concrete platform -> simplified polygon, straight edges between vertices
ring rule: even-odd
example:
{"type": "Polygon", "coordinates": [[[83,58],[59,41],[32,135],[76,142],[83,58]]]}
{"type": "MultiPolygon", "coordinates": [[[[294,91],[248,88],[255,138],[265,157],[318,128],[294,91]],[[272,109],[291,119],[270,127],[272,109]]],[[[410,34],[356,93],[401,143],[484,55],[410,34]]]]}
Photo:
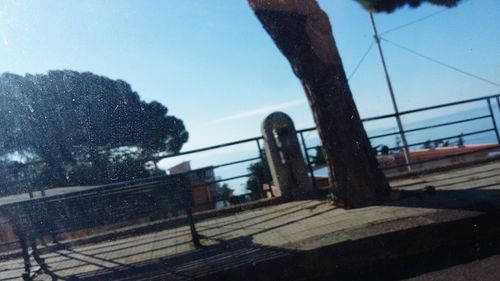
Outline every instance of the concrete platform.
{"type": "MultiPolygon", "coordinates": [[[[53,273],[65,279],[72,280],[301,280],[357,279],[362,280],[369,274],[371,280],[408,278],[423,273],[404,269],[405,261],[418,256],[452,251],[483,243],[490,243],[496,249],[495,239],[500,233],[500,220],[496,219],[500,209],[500,161],[451,171],[395,181],[391,184],[395,189],[414,190],[429,185],[436,186],[437,192],[433,195],[407,192],[400,199],[397,195],[385,205],[351,210],[338,209],[326,201],[316,200],[298,201],[239,212],[234,214],[205,219],[197,222],[197,227],[202,237],[203,248],[195,249],[189,241],[189,228],[181,226],[85,245],[77,245],[51,253],[43,254],[53,273]],[[387,274],[391,269],[398,273],[387,274]]],[[[15,259],[0,263],[0,280],[15,280],[22,272],[22,260],[15,259]]],[[[51,280],[50,276],[44,273],[36,275],[36,280],[51,280]]]]}

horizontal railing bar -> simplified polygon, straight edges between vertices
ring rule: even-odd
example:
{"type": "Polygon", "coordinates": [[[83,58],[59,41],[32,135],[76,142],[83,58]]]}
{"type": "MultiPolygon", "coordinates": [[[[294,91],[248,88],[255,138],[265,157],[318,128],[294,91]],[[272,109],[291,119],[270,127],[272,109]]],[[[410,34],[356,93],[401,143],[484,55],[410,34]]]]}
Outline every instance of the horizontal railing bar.
{"type": "MultiPolygon", "coordinates": [[[[488,132],[496,130],[494,128],[490,128],[492,129],[481,130],[468,133],[461,134],[453,136],[443,138],[435,139],[431,140],[432,142],[439,141],[447,140],[461,137],[468,136],[485,133],[488,132]]],[[[408,147],[416,146],[424,144],[428,142],[426,141],[422,142],[410,144],[409,143],[408,147]]],[[[389,148],[389,150],[399,150],[405,147],[403,146],[399,146],[397,147],[389,148]]]]}
{"type": "MultiPolygon", "coordinates": [[[[219,202],[226,202],[229,200],[223,199],[219,199],[215,200],[210,203],[208,202],[201,203],[198,205],[196,206],[204,207],[202,206],[208,207],[206,206],[211,207],[212,205],[211,203],[214,203],[213,205],[214,205],[219,202]]],[[[244,204],[254,200],[248,200],[250,201],[246,201],[234,203],[230,203],[229,206],[238,206],[242,204],[244,204]]],[[[237,198],[241,196],[243,197],[247,196],[251,196],[251,193],[243,193],[245,194],[234,195],[235,198],[237,198]]],[[[204,229],[202,228],[201,228],[202,230],[204,229]]]]}
{"type": "MultiPolygon", "coordinates": [[[[488,118],[491,118],[491,115],[485,115],[481,116],[472,118],[464,119],[456,121],[444,123],[433,125],[406,130],[404,130],[404,133],[408,133],[423,130],[441,127],[457,124],[464,123],[477,120],[488,118]]],[[[398,131],[396,132],[388,133],[386,134],[382,134],[368,137],[370,138],[368,139],[373,139],[378,138],[402,134],[400,133],[402,132],[398,131]]]]}
{"type": "Polygon", "coordinates": [[[396,114],[392,113],[390,114],[388,114],[377,116],[372,117],[364,118],[361,119],[362,122],[367,122],[379,120],[384,119],[396,117],[396,114]]]}
{"type": "Polygon", "coordinates": [[[101,194],[105,193],[116,192],[120,193],[120,189],[125,190],[122,192],[130,192],[128,191],[136,192],[146,188],[151,185],[156,185],[168,183],[172,183],[166,180],[173,179],[189,175],[198,171],[212,168],[212,166],[208,166],[193,170],[183,173],[150,177],[127,181],[119,182],[108,184],[98,186],[90,187],[88,189],[77,191],[61,194],[50,195],[43,197],[31,198],[27,200],[32,202],[37,201],[67,199],[67,197],[77,197],[81,195],[90,194],[95,194],[93,193],[101,194]]]}
{"type": "MultiPolygon", "coordinates": [[[[442,160],[450,158],[463,156],[465,155],[472,154],[485,151],[493,150],[499,148],[500,148],[500,144],[495,146],[486,148],[483,148],[471,151],[449,155],[441,157],[432,158],[432,159],[425,160],[414,162],[411,163],[413,164],[421,164],[436,161],[442,160]]],[[[388,167],[380,168],[383,170],[400,168],[405,167],[407,167],[407,164],[400,164],[402,165],[397,165],[388,167]]]]}
{"type": "Polygon", "coordinates": [[[20,242],[20,240],[9,240],[11,241],[0,242],[0,247],[6,246],[9,245],[16,244],[20,242]]]}
{"type": "MultiPolygon", "coordinates": [[[[151,159],[141,159],[141,161],[152,160],[156,161],[167,158],[202,152],[225,147],[262,140],[263,138],[259,136],[212,146],[186,151],[173,154],[155,157],[151,159]]],[[[97,192],[101,189],[111,189],[115,188],[122,189],[127,185],[131,188],[135,185],[147,184],[148,182],[152,182],[166,180],[170,177],[177,175],[162,175],[160,176],[142,178],[124,182],[120,182],[102,185],[95,187],[91,187],[92,191],[90,192],[97,192]]],[[[413,113],[456,105],[487,100],[500,97],[500,94],[481,97],[454,102],[453,102],[404,111],[399,114],[401,115],[413,113]]],[[[405,131],[406,132],[410,132],[427,129],[434,128],[486,118],[491,115],[483,116],[435,125],[418,128],[405,131]]],[[[235,161],[214,166],[211,168],[217,168],[257,160],[260,158],[258,157],[235,161]]],[[[485,130],[438,139],[433,141],[446,140],[462,136],[466,136],[493,131],[494,129],[485,130]]],[[[49,195],[46,197],[39,197],[26,200],[43,200],[50,196],[51,199],[64,198],[67,194],[58,194],[56,195],[49,195]]],[[[376,119],[380,119],[390,117],[395,117],[395,114],[389,114],[370,118],[361,119],[364,121],[368,121],[376,119]]],[[[316,127],[304,128],[306,129],[297,130],[297,133],[302,133],[316,130],[316,127]]],[[[89,190],[73,191],[71,196],[75,196],[89,192],[89,190]]],[[[417,143],[411,144],[408,146],[415,146],[424,144],[426,142],[421,142],[417,143]]],[[[384,136],[396,135],[400,132],[394,132],[396,133],[384,134],[384,136]]],[[[393,148],[389,150],[394,150],[404,148],[401,146],[393,148]]],[[[311,147],[306,149],[309,150],[317,148],[315,147],[311,147]]],[[[380,135],[372,137],[370,138],[380,137],[380,135]]],[[[33,190],[33,192],[39,192],[39,190],[33,190]]]]}
{"type": "Polygon", "coordinates": [[[296,130],[296,133],[302,133],[310,131],[313,131],[317,129],[316,127],[311,127],[307,128],[298,130],[296,130]]]}
{"type": "Polygon", "coordinates": [[[374,139],[384,137],[396,135],[400,135],[400,131],[396,131],[398,132],[395,132],[383,134],[373,136],[369,136],[370,141],[372,139],[374,139]]]}
{"type": "Polygon", "coordinates": [[[446,103],[433,106],[426,107],[417,109],[409,110],[404,111],[400,112],[400,115],[404,115],[423,111],[436,109],[446,107],[463,104],[469,103],[486,100],[488,99],[495,98],[500,96],[500,94],[495,94],[497,95],[494,95],[483,97],[476,98],[465,100],[454,102],[446,103]]]}
{"type": "Polygon", "coordinates": [[[252,176],[254,174],[250,173],[247,173],[249,174],[245,174],[228,178],[221,179],[215,180],[217,181],[212,181],[200,184],[193,185],[190,187],[196,187],[209,185],[221,182],[228,181],[241,178],[248,177],[252,176]]]}
{"type": "Polygon", "coordinates": [[[252,137],[254,138],[250,138],[232,142],[225,143],[208,147],[201,148],[177,153],[163,156],[152,157],[148,159],[150,160],[157,161],[164,159],[180,156],[185,155],[202,152],[210,150],[217,149],[240,144],[250,142],[254,142],[263,139],[263,137],[252,137]]]}
{"type": "Polygon", "coordinates": [[[36,199],[42,199],[36,202],[31,201],[30,204],[39,203],[49,203],[53,202],[70,200],[79,199],[86,199],[94,197],[101,197],[117,195],[121,194],[134,193],[144,193],[151,190],[158,189],[157,186],[162,184],[162,182],[153,182],[142,185],[130,186],[123,186],[123,188],[118,190],[114,189],[110,190],[106,190],[103,192],[96,192],[80,193],[76,194],[72,192],[73,193],[67,193],[65,197],[59,198],[53,198],[52,196],[40,197],[36,199]]]}
{"type": "MultiPolygon", "coordinates": [[[[441,141],[450,139],[457,138],[461,136],[468,136],[472,135],[485,133],[487,132],[494,131],[494,128],[490,128],[492,129],[481,130],[463,134],[457,135],[452,136],[438,139],[434,139],[430,141],[441,141]]],[[[428,142],[426,141],[422,142],[410,144],[409,143],[408,147],[416,146],[424,144],[428,142]]],[[[390,150],[399,150],[405,147],[403,146],[395,146],[397,147],[387,148],[390,150]]],[[[307,150],[310,150],[315,149],[319,146],[314,146],[316,147],[306,147],[307,150]]],[[[404,132],[409,132],[407,131],[406,131],[404,132]]],[[[397,133],[395,134],[400,134],[398,133],[397,133]]]]}
{"type": "MultiPolygon", "coordinates": [[[[430,110],[446,107],[457,105],[486,100],[499,97],[500,95],[500,94],[496,94],[494,95],[486,96],[459,101],[447,103],[432,106],[424,107],[420,108],[411,110],[401,111],[399,113],[400,116],[409,114],[414,113],[430,110]]],[[[377,120],[384,119],[397,116],[395,115],[397,114],[385,114],[387,115],[376,116],[362,119],[363,122],[373,121],[377,120]]]]}
{"type": "Polygon", "coordinates": [[[250,158],[242,160],[235,161],[222,164],[211,166],[215,169],[223,167],[232,165],[239,164],[252,161],[258,160],[262,159],[259,157],[252,157],[254,158],[250,158]]]}
{"type": "MultiPolygon", "coordinates": [[[[89,220],[82,220],[80,227],[72,227],[71,225],[63,226],[60,225],[53,229],[48,228],[48,229],[38,229],[43,230],[43,235],[57,235],[77,230],[89,229],[123,222],[119,220],[112,222],[95,223],[95,221],[89,220]]],[[[133,216],[127,216],[126,220],[132,221],[135,220],[148,217],[155,214],[151,210],[145,211],[138,210],[138,212],[133,216]]],[[[185,218],[186,216],[183,212],[174,217],[179,218],[185,218]]],[[[107,218],[121,218],[118,214],[114,217],[110,216],[107,218]]],[[[67,219],[66,223],[72,223],[73,221],[67,219]]],[[[178,209],[179,213],[183,211],[182,209],[178,209]]]]}
{"type": "MultiPolygon", "coordinates": [[[[254,137],[237,141],[225,143],[217,145],[196,149],[163,156],[152,157],[148,158],[140,159],[143,161],[157,161],[168,158],[201,152],[225,147],[244,143],[251,142],[262,139],[262,137],[254,137]]],[[[400,112],[399,115],[403,115],[422,111],[440,108],[450,106],[462,104],[495,98],[500,97],[500,94],[486,96],[470,99],[454,102],[442,104],[410,110],[400,112]]],[[[394,114],[388,114],[372,117],[362,119],[363,122],[377,120],[397,116],[394,114]]],[[[315,130],[317,127],[304,128],[306,129],[297,130],[297,133],[301,133],[315,130]]],[[[35,163],[27,163],[27,165],[42,163],[40,160],[35,163]]]]}
{"type": "Polygon", "coordinates": [[[418,128],[406,130],[403,132],[407,133],[412,132],[429,129],[435,128],[452,125],[474,121],[487,118],[491,118],[491,115],[485,115],[477,117],[471,118],[456,121],[444,123],[433,125],[418,128]]]}
{"type": "MultiPolygon", "coordinates": [[[[64,199],[67,197],[76,197],[82,195],[93,193],[106,192],[110,192],[116,189],[125,188],[132,189],[136,186],[151,184],[156,184],[157,181],[159,183],[163,180],[174,178],[181,176],[183,174],[176,174],[172,175],[165,175],[138,179],[134,180],[103,185],[91,187],[87,189],[60,194],[48,195],[44,197],[40,197],[23,199],[22,201],[29,202],[34,202],[48,200],[55,200],[64,199]]],[[[17,201],[10,203],[6,203],[1,206],[18,203],[17,201]]]]}

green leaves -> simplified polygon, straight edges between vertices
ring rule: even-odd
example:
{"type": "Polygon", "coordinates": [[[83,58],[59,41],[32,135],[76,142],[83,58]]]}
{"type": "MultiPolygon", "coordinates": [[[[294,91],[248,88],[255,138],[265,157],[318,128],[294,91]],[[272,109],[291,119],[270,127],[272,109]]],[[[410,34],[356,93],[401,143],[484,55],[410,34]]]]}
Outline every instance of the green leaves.
{"type": "Polygon", "coordinates": [[[371,12],[382,12],[391,13],[397,9],[408,5],[410,7],[415,8],[426,2],[436,5],[448,7],[453,7],[457,5],[462,0],[355,0],[363,6],[367,10],[371,12]]]}
{"type": "Polygon", "coordinates": [[[30,151],[39,159],[47,164],[47,185],[90,184],[103,183],[111,180],[106,171],[120,169],[127,172],[120,173],[121,180],[147,174],[144,165],[145,159],[160,151],[170,153],[178,152],[189,137],[182,120],[168,114],[168,109],[160,103],[142,101],[137,93],[133,91],[128,83],[120,80],[114,80],[87,72],[83,73],[65,70],[63,71],[50,71],[46,74],[21,76],[7,73],[0,76],[0,157],[10,153],[30,151]],[[131,152],[124,156],[125,163],[120,162],[120,167],[113,167],[116,157],[117,148],[131,152]]]}

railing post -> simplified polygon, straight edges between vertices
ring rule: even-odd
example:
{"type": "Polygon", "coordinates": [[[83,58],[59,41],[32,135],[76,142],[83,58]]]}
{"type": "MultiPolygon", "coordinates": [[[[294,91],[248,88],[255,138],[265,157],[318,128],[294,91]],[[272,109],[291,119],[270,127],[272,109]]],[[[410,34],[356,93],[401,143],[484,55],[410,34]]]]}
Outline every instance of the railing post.
{"type": "Polygon", "coordinates": [[[310,159],[307,147],[303,135],[303,131],[300,131],[299,133],[302,145],[305,155],[306,162],[311,176],[311,179],[312,185],[315,190],[317,189],[316,182],[314,174],[314,171],[310,159]]]}
{"type": "Polygon", "coordinates": [[[499,112],[500,114],[500,100],[498,96],[496,96],[496,99],[499,112]]]}
{"type": "MultiPolygon", "coordinates": [[[[495,132],[497,139],[497,144],[499,144],[500,146],[500,137],[497,126],[496,122],[492,108],[490,98],[487,98],[487,102],[491,118],[495,132]]],[[[498,100],[498,97],[497,98],[498,100]]]]}
{"type": "Polygon", "coordinates": [[[22,274],[22,279],[26,281],[31,280],[31,267],[30,256],[28,246],[25,235],[19,232],[18,235],[19,241],[20,247],[21,245],[22,254],[24,265],[24,271],[22,274]]]}
{"type": "Polygon", "coordinates": [[[40,256],[37,246],[36,241],[37,240],[33,238],[30,240],[32,251],[32,255],[35,261],[40,267],[44,272],[50,275],[50,272],[48,267],[46,263],[44,258],[40,256]]]}
{"type": "MultiPolygon", "coordinates": [[[[264,150],[263,150],[261,145],[260,144],[259,139],[254,140],[257,142],[257,149],[259,150],[259,154],[260,160],[262,163],[262,169],[264,169],[264,177],[267,182],[264,183],[267,183],[269,186],[269,192],[271,192],[271,196],[274,197],[274,193],[272,188],[271,183],[272,180],[271,175],[269,171],[269,165],[267,162],[267,161],[266,157],[264,157],[264,150]]],[[[262,185],[259,189],[262,194],[262,185]]]]}
{"type": "MultiPolygon", "coordinates": [[[[264,162],[266,161],[262,151],[261,146],[259,142],[259,139],[256,139],[257,146],[259,153],[264,174],[264,175],[266,178],[266,180],[269,179],[268,176],[268,172],[266,168],[267,167],[267,163],[264,162]]],[[[256,178],[259,192],[259,195],[261,199],[265,197],[264,195],[262,183],[261,184],[258,178],[256,178]]],[[[272,194],[272,191],[271,192],[272,194]]]]}
{"type": "Polygon", "coordinates": [[[192,212],[193,200],[190,181],[189,176],[189,172],[185,172],[187,173],[180,174],[180,182],[183,195],[183,199],[184,203],[191,234],[194,246],[198,248],[202,246],[200,242],[199,235],[196,229],[195,224],[194,218],[192,212]]]}

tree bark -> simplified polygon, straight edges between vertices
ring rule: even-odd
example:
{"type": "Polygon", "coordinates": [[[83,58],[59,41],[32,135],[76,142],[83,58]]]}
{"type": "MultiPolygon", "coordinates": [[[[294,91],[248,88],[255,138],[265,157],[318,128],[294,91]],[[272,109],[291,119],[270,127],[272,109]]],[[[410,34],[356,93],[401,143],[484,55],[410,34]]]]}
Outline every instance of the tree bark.
{"type": "Polygon", "coordinates": [[[303,86],[310,104],[322,143],[329,169],[329,179],[333,189],[334,199],[337,204],[349,208],[378,204],[386,198],[390,190],[384,175],[378,167],[378,163],[356,108],[333,36],[328,16],[321,9],[315,0],[248,0],[257,17],[280,50],[289,61],[295,74],[300,80],[303,86]]]}

